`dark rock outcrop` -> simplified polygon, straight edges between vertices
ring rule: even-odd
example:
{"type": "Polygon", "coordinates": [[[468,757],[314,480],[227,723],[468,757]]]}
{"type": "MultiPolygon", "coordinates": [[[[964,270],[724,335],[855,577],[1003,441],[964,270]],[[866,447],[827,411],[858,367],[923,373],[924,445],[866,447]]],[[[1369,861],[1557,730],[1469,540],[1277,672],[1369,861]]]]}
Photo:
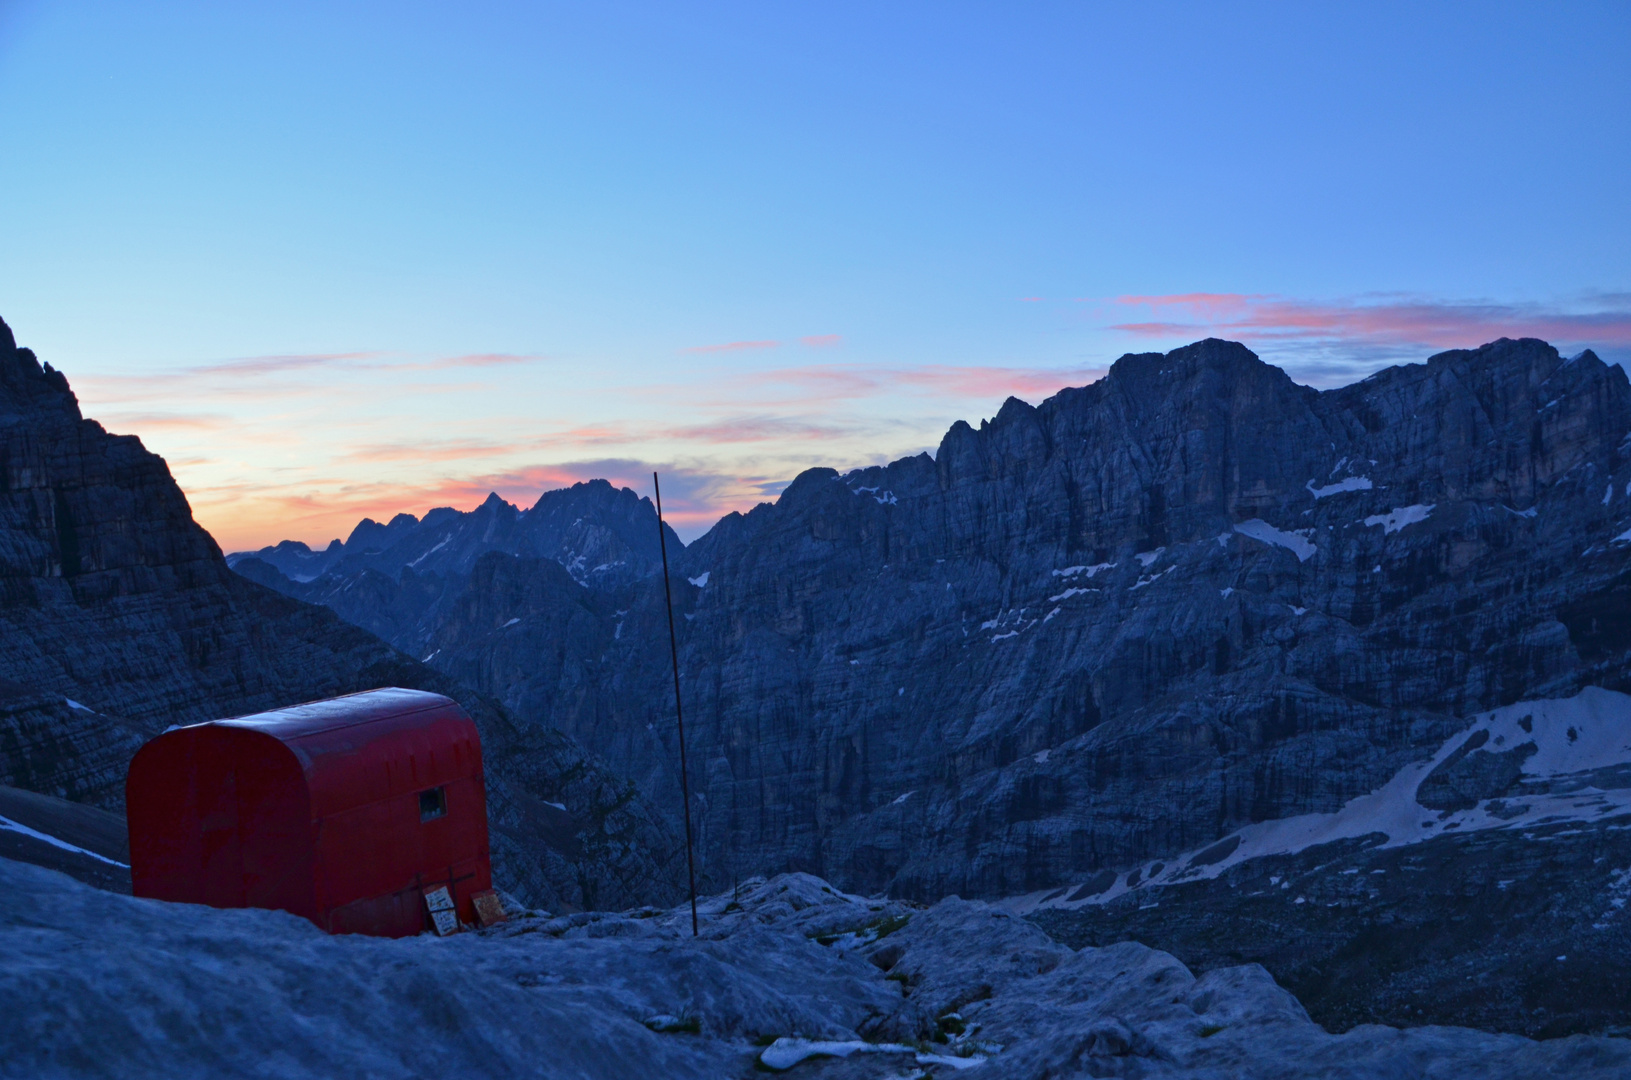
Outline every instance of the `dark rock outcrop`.
{"type": "Polygon", "coordinates": [[[0,687],[0,782],[118,809],[127,759],[142,741],[169,725],[240,714],[386,685],[434,690],[457,698],[478,722],[486,750],[495,875],[538,903],[564,908],[650,902],[675,896],[683,856],[668,829],[631,787],[557,729],[518,721],[500,706],[339,618],[331,611],[277,593],[231,573],[213,540],[197,525],[163,461],[133,437],[112,435],[82,416],[63,376],[15,345],[10,330],[0,323],[0,673],[9,681],[0,687]]]}

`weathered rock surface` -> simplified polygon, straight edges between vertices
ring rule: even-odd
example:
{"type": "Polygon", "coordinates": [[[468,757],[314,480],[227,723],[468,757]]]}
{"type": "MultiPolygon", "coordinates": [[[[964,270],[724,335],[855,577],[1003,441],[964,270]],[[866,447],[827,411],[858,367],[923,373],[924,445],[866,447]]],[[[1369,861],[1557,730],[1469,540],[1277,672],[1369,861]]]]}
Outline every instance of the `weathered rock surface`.
{"type": "MultiPolygon", "coordinates": [[[[938,452],[851,474],[807,471],[774,504],[729,517],[676,557],[683,677],[707,860],[726,873],[793,867],[828,873],[849,886],[920,896],[1018,893],[1218,839],[1240,823],[1336,808],[1429,753],[1480,708],[1591,685],[1626,685],[1631,632],[1626,448],[1631,398],[1625,375],[1588,353],[1568,360],[1540,341],[1499,341],[1322,393],[1299,386],[1240,346],[1220,341],[1118,360],[1105,380],[1031,406],[1011,399],[990,424],[953,426],[938,452]]],[[[473,586],[439,612],[423,656],[528,717],[569,731],[670,805],[677,789],[659,583],[587,590],[530,562],[489,554],[473,586]]]]}
{"type": "Polygon", "coordinates": [[[9,786],[0,786],[0,857],[54,869],[100,889],[129,894],[132,890],[129,868],[128,833],[124,816],[88,805],[9,786]]]}
{"type": "Polygon", "coordinates": [[[688,910],[522,916],[484,933],[396,940],[328,936],[286,913],[163,904],[101,892],[50,871],[0,858],[0,1051],[10,1070],[29,1076],[285,1077],[479,1075],[620,1080],[636,1076],[749,1078],[775,1067],[804,1078],[979,1077],[1032,1080],[1111,1076],[1192,1078],[1393,1080],[1398,1077],[1607,1080],[1631,1071],[1631,1042],[1578,1036],[1544,1042],[1454,1028],[1368,1026],[1332,1036],[1310,1021],[1296,1000],[1255,964],[1215,970],[1198,978],[1170,955],[1131,943],[1072,951],[1010,913],[953,898],[926,910],[845,895],[806,875],[759,881],[703,904],[703,935],[692,938],[688,910]]]}
{"type": "Polygon", "coordinates": [[[0,782],[118,809],[122,802],[124,768],[136,746],[166,726],[256,711],[386,685],[422,688],[457,697],[480,726],[487,753],[495,873],[514,890],[557,907],[611,905],[673,899],[684,857],[662,819],[622,780],[556,729],[518,721],[501,707],[321,608],[273,592],[231,573],[210,536],[197,525],[164,463],[132,437],[111,435],[82,416],[64,377],[16,346],[10,330],[0,323],[0,677],[0,782]]]}
{"type": "Polygon", "coordinates": [[[1205,849],[1006,902],[1070,944],[1100,944],[1131,937],[1175,951],[1198,969],[1258,961],[1305,1002],[1317,1021],[1337,1030],[1358,1023],[1460,1023],[1545,1037],[1580,1031],[1631,1035],[1631,911],[1631,847],[1631,696],[1592,687],[1569,699],[1518,702],[1477,718],[1424,762],[1413,763],[1376,791],[1351,801],[1338,811],[1251,824],[1205,849]],[[1458,777],[1455,799],[1443,798],[1446,774],[1458,777]]]}
{"type": "MultiPolygon", "coordinates": [[[[1525,698],[1567,698],[1583,687],[1631,687],[1631,384],[1589,352],[1567,359],[1541,341],[1498,341],[1321,393],[1298,385],[1239,345],[1209,340],[1166,355],[1124,356],[1102,381],[1031,406],[1011,399],[989,424],[953,426],[937,452],[853,473],[805,472],[773,504],[726,518],[677,557],[674,577],[698,833],[705,865],[726,879],[785,868],[822,873],[848,888],[928,899],[951,893],[991,897],[1063,887],[1104,893],[1179,857],[1226,860],[1230,838],[1256,823],[1335,812],[1434,755],[1483,711],[1525,698]]],[[[605,757],[665,807],[677,805],[676,752],[660,581],[591,589],[533,561],[488,552],[464,589],[421,625],[423,656],[532,720],[560,727],[605,757]]],[[[1254,952],[1339,1025],[1377,1015],[1404,1021],[1423,965],[1396,965],[1369,982],[1353,969],[1322,992],[1313,973],[1363,939],[1363,916],[1302,952],[1284,950],[1267,917],[1254,952]]],[[[1494,815],[1524,788],[1525,752],[1515,743],[1442,760],[1418,792],[1426,810],[1494,815]]],[[[1453,993],[1437,1016],[1541,1032],[1612,1029],[1625,1019],[1545,982],[1484,1007],[1453,993]]],[[[1513,910],[1545,910],[1551,875],[1500,871],[1501,860],[1532,869],[1537,851],[1520,830],[1478,838],[1496,881],[1515,878],[1513,910]]],[[[1549,932],[1454,939],[1498,967],[1497,951],[1521,967],[1561,953],[1549,932]]],[[[1467,908],[1449,889],[1424,892],[1425,924],[1451,924],[1467,908]]],[[[1624,831],[1597,829],[1605,868],[1631,867],[1624,831]]],[[[1570,896],[1586,908],[1608,903],[1606,868],[1570,896]]],[[[1196,925],[1227,935],[1226,906],[1219,900],[1196,925]]],[[[1111,920],[1093,940],[1164,924],[1111,920]]],[[[1631,961],[1623,939],[1600,939],[1607,962],[1631,961]]],[[[1591,781],[1601,791],[1631,785],[1620,767],[1591,781]]]]}

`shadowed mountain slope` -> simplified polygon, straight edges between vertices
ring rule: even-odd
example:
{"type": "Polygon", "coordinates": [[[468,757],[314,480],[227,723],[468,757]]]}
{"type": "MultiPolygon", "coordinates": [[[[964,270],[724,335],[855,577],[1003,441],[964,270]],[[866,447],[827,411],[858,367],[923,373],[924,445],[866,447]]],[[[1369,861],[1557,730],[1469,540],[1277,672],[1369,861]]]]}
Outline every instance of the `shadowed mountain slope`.
{"type": "Polygon", "coordinates": [[[496,704],[321,608],[279,594],[231,573],[211,537],[193,522],[187,502],[163,462],[132,437],[112,435],[83,417],[63,375],[16,346],[10,330],[0,323],[0,677],[0,782],[115,809],[121,808],[125,764],[142,741],[170,725],[252,712],[388,684],[437,691],[457,698],[478,722],[486,750],[495,875],[504,885],[557,908],[645,902],[674,897],[677,848],[667,827],[625,782],[557,730],[519,721],[496,704]]]}

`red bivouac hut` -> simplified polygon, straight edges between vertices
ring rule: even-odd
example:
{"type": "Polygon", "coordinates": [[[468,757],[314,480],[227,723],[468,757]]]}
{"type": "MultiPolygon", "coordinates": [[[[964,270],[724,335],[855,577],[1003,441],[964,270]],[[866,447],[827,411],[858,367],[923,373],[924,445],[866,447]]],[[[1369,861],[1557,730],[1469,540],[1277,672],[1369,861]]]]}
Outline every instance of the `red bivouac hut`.
{"type": "Polygon", "coordinates": [[[390,687],[247,716],[172,729],[150,741],[136,754],[128,770],[126,796],[133,892],[142,897],[215,906],[281,909],[305,917],[330,933],[360,933],[396,937],[418,934],[430,926],[424,893],[447,885],[461,922],[474,922],[473,895],[492,886],[480,740],[475,724],[456,702],[439,694],[390,687]]]}

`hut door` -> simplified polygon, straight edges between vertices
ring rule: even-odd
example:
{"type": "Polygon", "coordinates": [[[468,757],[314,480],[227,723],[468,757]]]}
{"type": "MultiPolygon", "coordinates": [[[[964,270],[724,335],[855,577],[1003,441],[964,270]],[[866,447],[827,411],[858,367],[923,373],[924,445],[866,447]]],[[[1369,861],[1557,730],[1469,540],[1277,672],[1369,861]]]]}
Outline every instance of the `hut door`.
{"type": "Polygon", "coordinates": [[[199,823],[202,841],[200,874],[201,898],[208,905],[219,907],[242,907],[245,903],[242,851],[239,833],[239,809],[235,767],[197,774],[199,823]]]}

